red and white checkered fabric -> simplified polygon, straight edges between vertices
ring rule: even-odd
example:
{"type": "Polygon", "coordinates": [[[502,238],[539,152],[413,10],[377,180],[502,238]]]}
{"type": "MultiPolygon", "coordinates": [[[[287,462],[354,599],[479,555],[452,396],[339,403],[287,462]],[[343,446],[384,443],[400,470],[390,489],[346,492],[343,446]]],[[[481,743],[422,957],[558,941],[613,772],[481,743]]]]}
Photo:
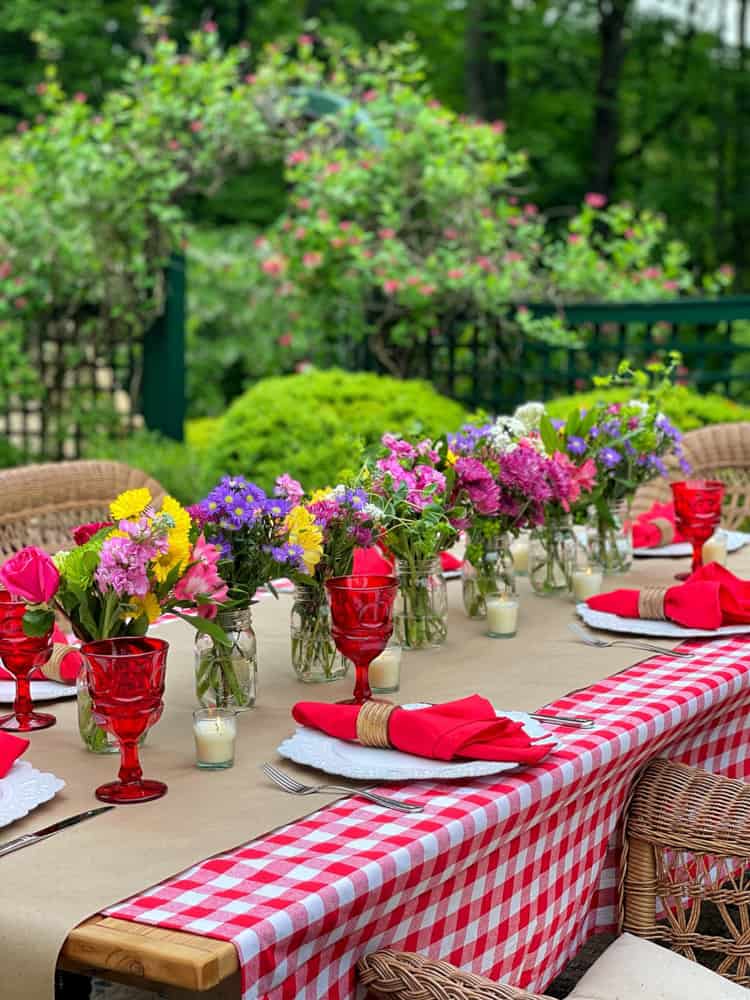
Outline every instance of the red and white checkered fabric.
{"type": "Polygon", "coordinates": [[[750,647],[742,637],[709,641],[689,663],[659,656],[549,705],[561,713],[593,716],[598,722],[594,731],[561,731],[562,746],[538,767],[464,783],[415,783],[396,792],[425,803],[424,814],[396,814],[352,797],[231,852],[212,859],[108,911],[118,917],[233,941],[241,958],[244,998],[349,1000],[355,995],[354,966],[361,955],[386,946],[414,951],[533,990],[542,990],[591,933],[615,928],[616,853],[610,848],[630,785],[639,766],[659,754],[731,776],[750,779],[750,743],[746,738],[750,699],[750,647]]]}

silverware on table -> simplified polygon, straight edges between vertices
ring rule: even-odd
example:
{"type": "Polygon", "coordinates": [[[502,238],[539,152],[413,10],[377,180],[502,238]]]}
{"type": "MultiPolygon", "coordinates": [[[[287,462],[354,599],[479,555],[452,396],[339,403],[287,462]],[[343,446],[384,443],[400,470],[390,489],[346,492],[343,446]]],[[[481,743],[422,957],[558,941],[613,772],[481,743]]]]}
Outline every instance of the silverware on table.
{"type": "Polygon", "coordinates": [[[555,725],[567,728],[590,729],[595,725],[595,720],[589,718],[540,713],[529,713],[530,717],[542,723],[555,725]]]}
{"type": "Polygon", "coordinates": [[[115,807],[111,804],[86,811],[68,818],[61,820],[33,833],[22,835],[4,843],[0,844],[0,857],[44,840],[69,827],[109,811],[115,807]]]}
{"type": "Polygon", "coordinates": [[[627,639],[605,640],[589,633],[576,623],[569,623],[569,628],[581,641],[590,646],[598,648],[606,648],[616,646],[622,646],[677,658],[690,659],[694,654],[688,651],[680,651],[664,648],[651,643],[627,639]]]}
{"type": "Polygon", "coordinates": [[[289,774],[269,763],[263,763],[261,769],[265,775],[282,790],[294,795],[306,795],[318,793],[337,793],[344,792],[361,796],[373,802],[386,808],[392,808],[405,812],[416,812],[424,810],[422,805],[377,794],[367,789],[358,787],[333,784],[305,785],[289,774]]]}

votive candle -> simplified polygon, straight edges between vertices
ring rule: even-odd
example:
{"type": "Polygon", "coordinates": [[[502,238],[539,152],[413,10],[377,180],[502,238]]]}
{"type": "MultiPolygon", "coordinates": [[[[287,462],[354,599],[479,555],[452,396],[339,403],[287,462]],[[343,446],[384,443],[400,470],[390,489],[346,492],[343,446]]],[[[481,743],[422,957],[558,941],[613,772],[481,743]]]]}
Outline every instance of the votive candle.
{"type": "Polygon", "coordinates": [[[519,575],[525,575],[528,573],[529,553],[529,540],[525,536],[514,540],[511,546],[511,551],[515,573],[519,575]]]}
{"type": "Polygon", "coordinates": [[[401,647],[397,645],[390,645],[382,653],[371,662],[368,673],[368,677],[371,689],[374,693],[388,693],[398,691],[400,686],[401,647]]]}
{"type": "Polygon", "coordinates": [[[721,531],[716,533],[704,543],[702,551],[703,563],[715,562],[722,566],[726,565],[727,557],[727,537],[725,532],[721,531]]]}
{"type": "Polygon", "coordinates": [[[198,767],[204,769],[222,769],[232,767],[234,760],[237,729],[235,711],[216,708],[204,708],[193,711],[193,729],[196,751],[196,762],[198,767]]]}
{"type": "Polygon", "coordinates": [[[603,580],[603,572],[588,566],[586,569],[576,570],[573,574],[572,581],[574,597],[577,603],[584,601],[588,598],[597,594],[601,591],[603,580]]]}
{"type": "Polygon", "coordinates": [[[517,630],[518,614],[519,605],[517,600],[506,595],[486,597],[487,627],[488,625],[487,635],[492,638],[510,638],[516,635],[517,630]]]}

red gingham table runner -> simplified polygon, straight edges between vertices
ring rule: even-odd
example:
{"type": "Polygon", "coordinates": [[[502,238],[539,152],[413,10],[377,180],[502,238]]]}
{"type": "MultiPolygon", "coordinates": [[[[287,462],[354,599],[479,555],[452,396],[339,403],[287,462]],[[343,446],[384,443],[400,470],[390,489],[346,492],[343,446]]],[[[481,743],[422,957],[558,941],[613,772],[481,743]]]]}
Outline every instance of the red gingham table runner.
{"type": "Polygon", "coordinates": [[[533,990],[542,990],[591,933],[614,929],[617,858],[614,835],[630,785],[639,766],[658,754],[734,777],[750,779],[750,661],[748,640],[737,637],[705,643],[690,663],[660,655],[547,706],[562,713],[592,716],[598,721],[594,731],[559,731],[562,746],[536,768],[459,783],[412,783],[397,793],[425,802],[424,814],[400,815],[354,798],[343,800],[238,849],[212,859],[107,911],[112,916],[232,941],[240,954],[244,1000],[349,999],[355,996],[354,965],[361,955],[386,946],[440,958],[472,971],[533,990]]]}

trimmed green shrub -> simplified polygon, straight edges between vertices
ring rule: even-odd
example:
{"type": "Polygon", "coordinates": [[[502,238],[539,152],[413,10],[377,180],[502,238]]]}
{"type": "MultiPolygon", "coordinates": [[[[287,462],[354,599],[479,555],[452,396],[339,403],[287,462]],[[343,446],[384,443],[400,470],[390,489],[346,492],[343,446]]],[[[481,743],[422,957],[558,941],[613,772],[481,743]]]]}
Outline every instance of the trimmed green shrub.
{"type": "MultiPolygon", "coordinates": [[[[673,423],[683,431],[687,431],[711,424],[744,421],[750,420],[750,408],[740,405],[715,394],[703,394],[684,386],[675,386],[664,403],[664,411],[673,423]]],[[[573,408],[588,408],[597,401],[622,402],[632,399],[633,391],[627,388],[595,389],[587,392],[555,399],[545,404],[551,417],[564,419],[573,408]]]]}
{"type": "Polygon", "coordinates": [[[407,434],[415,431],[432,438],[457,429],[468,416],[462,405],[437,393],[429,384],[419,381],[403,381],[367,373],[347,373],[336,369],[270,378],[259,382],[234,401],[221,420],[210,454],[215,475],[240,472],[269,490],[278,475],[287,471],[311,489],[336,483],[345,469],[357,469],[363,449],[376,444],[385,431],[407,434]]]}
{"type": "Polygon", "coordinates": [[[5,437],[0,437],[0,468],[10,468],[25,464],[27,460],[23,453],[17,448],[5,437]]]}

